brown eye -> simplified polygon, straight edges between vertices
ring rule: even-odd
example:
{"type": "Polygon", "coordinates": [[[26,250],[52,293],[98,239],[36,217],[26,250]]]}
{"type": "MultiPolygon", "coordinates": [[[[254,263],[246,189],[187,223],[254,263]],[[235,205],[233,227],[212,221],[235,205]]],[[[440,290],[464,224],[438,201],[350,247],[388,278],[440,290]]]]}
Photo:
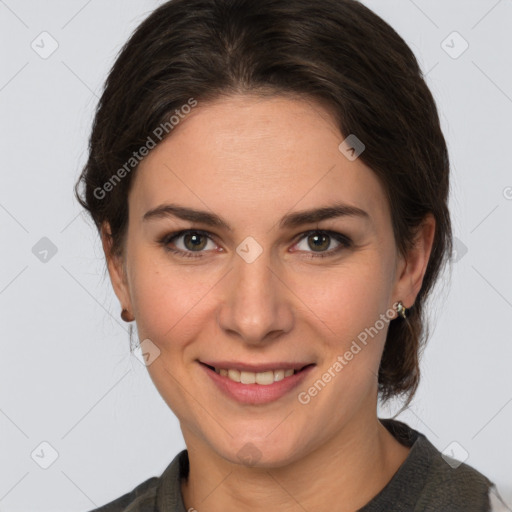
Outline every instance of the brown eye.
{"type": "Polygon", "coordinates": [[[186,249],[193,251],[199,251],[203,249],[206,245],[208,240],[204,235],[199,233],[192,232],[187,234],[183,235],[183,242],[186,249]]]}
{"type": "Polygon", "coordinates": [[[214,249],[217,247],[211,236],[206,232],[195,230],[185,230],[183,231],[167,234],[158,241],[163,247],[167,251],[183,257],[202,257],[208,249],[214,249]],[[212,243],[212,246],[208,247],[208,243],[212,243]]]}
{"type": "Polygon", "coordinates": [[[299,251],[309,253],[309,257],[324,257],[335,256],[343,250],[352,246],[352,242],[350,238],[340,233],[327,231],[315,230],[303,234],[296,246],[299,251]],[[332,242],[334,242],[335,246],[331,247],[332,242]]]}
{"type": "Polygon", "coordinates": [[[308,243],[309,247],[316,251],[319,250],[321,251],[328,248],[330,244],[330,236],[322,233],[318,234],[313,234],[308,236],[308,243]]]}

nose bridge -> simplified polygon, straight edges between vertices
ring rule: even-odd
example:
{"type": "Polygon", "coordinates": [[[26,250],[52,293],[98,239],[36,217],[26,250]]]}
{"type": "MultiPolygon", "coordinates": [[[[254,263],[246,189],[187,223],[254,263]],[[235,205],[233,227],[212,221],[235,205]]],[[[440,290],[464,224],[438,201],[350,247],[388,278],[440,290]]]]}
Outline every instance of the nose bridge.
{"type": "Polygon", "coordinates": [[[246,343],[256,343],[263,342],[272,333],[275,337],[276,332],[287,332],[291,327],[293,316],[290,307],[291,305],[287,299],[286,288],[275,275],[276,271],[272,268],[270,254],[264,250],[254,259],[236,255],[234,262],[234,267],[230,275],[229,291],[222,306],[220,317],[221,327],[227,331],[236,332],[246,343]]]}

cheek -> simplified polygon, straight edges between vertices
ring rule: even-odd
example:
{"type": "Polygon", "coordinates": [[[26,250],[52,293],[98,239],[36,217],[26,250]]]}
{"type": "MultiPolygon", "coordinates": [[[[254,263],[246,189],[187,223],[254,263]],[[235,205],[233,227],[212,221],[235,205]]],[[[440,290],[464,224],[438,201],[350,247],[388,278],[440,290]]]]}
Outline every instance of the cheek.
{"type": "MultiPolygon", "coordinates": [[[[314,324],[313,331],[319,334],[324,353],[321,362],[322,379],[329,391],[319,393],[317,404],[327,406],[333,402],[340,405],[337,414],[342,415],[355,408],[362,397],[372,395],[377,384],[377,374],[391,316],[387,314],[389,307],[390,282],[388,278],[389,273],[379,252],[375,250],[368,250],[355,255],[344,264],[323,273],[319,272],[312,273],[310,277],[302,275],[294,284],[294,290],[308,307],[308,316],[314,324]]],[[[315,386],[314,381],[307,384],[315,386]]]]}
{"type": "Polygon", "coordinates": [[[379,317],[381,313],[385,313],[388,308],[389,284],[387,277],[387,271],[384,267],[382,260],[377,252],[369,250],[363,253],[355,254],[349,259],[335,267],[320,269],[313,269],[296,275],[291,287],[296,295],[306,307],[305,311],[309,311],[309,316],[316,322],[323,333],[330,339],[339,342],[343,346],[367,327],[374,324],[379,317]]]}
{"type": "Polygon", "coordinates": [[[196,330],[200,330],[204,317],[207,304],[207,296],[219,279],[214,275],[198,275],[197,268],[191,267],[166,264],[165,257],[160,259],[139,257],[136,261],[131,276],[130,282],[132,290],[133,306],[137,321],[138,332],[141,339],[149,338],[163,350],[172,350],[182,346],[189,339],[194,336],[196,330]]]}

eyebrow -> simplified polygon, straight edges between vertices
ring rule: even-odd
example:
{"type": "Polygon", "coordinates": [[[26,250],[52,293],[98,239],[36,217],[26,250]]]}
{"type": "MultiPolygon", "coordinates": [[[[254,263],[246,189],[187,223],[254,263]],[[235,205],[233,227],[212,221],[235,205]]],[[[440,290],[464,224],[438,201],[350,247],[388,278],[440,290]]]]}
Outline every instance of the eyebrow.
{"type": "MultiPolygon", "coordinates": [[[[367,221],[371,221],[370,215],[365,211],[357,207],[340,203],[327,206],[290,213],[284,216],[279,223],[280,229],[293,228],[303,225],[341,217],[356,217],[361,218],[367,221]]],[[[213,213],[194,209],[174,204],[162,204],[148,211],[143,215],[142,220],[145,221],[170,217],[176,217],[180,219],[203,224],[214,227],[221,227],[229,231],[233,231],[230,225],[221,217],[213,213]]]]}

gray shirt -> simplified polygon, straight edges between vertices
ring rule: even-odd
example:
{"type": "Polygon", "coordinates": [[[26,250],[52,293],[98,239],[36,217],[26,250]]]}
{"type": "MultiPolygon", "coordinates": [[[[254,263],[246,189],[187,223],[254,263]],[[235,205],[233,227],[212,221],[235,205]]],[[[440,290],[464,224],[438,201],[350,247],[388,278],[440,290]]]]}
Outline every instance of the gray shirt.
{"type": "MultiPolygon", "coordinates": [[[[439,450],[432,445],[425,435],[411,428],[405,423],[391,419],[380,419],[381,422],[399,442],[411,448],[408,456],[385,487],[357,512],[489,512],[508,509],[491,508],[491,502],[497,493],[495,486],[491,481],[475,469],[464,463],[448,463],[439,450]]],[[[91,512],[186,512],[181,492],[181,479],[187,479],[189,469],[188,450],[183,450],[176,456],[159,477],[152,477],[135,487],[132,491],[109,503],[91,512]]],[[[330,509],[335,511],[336,507],[330,509]]]]}

